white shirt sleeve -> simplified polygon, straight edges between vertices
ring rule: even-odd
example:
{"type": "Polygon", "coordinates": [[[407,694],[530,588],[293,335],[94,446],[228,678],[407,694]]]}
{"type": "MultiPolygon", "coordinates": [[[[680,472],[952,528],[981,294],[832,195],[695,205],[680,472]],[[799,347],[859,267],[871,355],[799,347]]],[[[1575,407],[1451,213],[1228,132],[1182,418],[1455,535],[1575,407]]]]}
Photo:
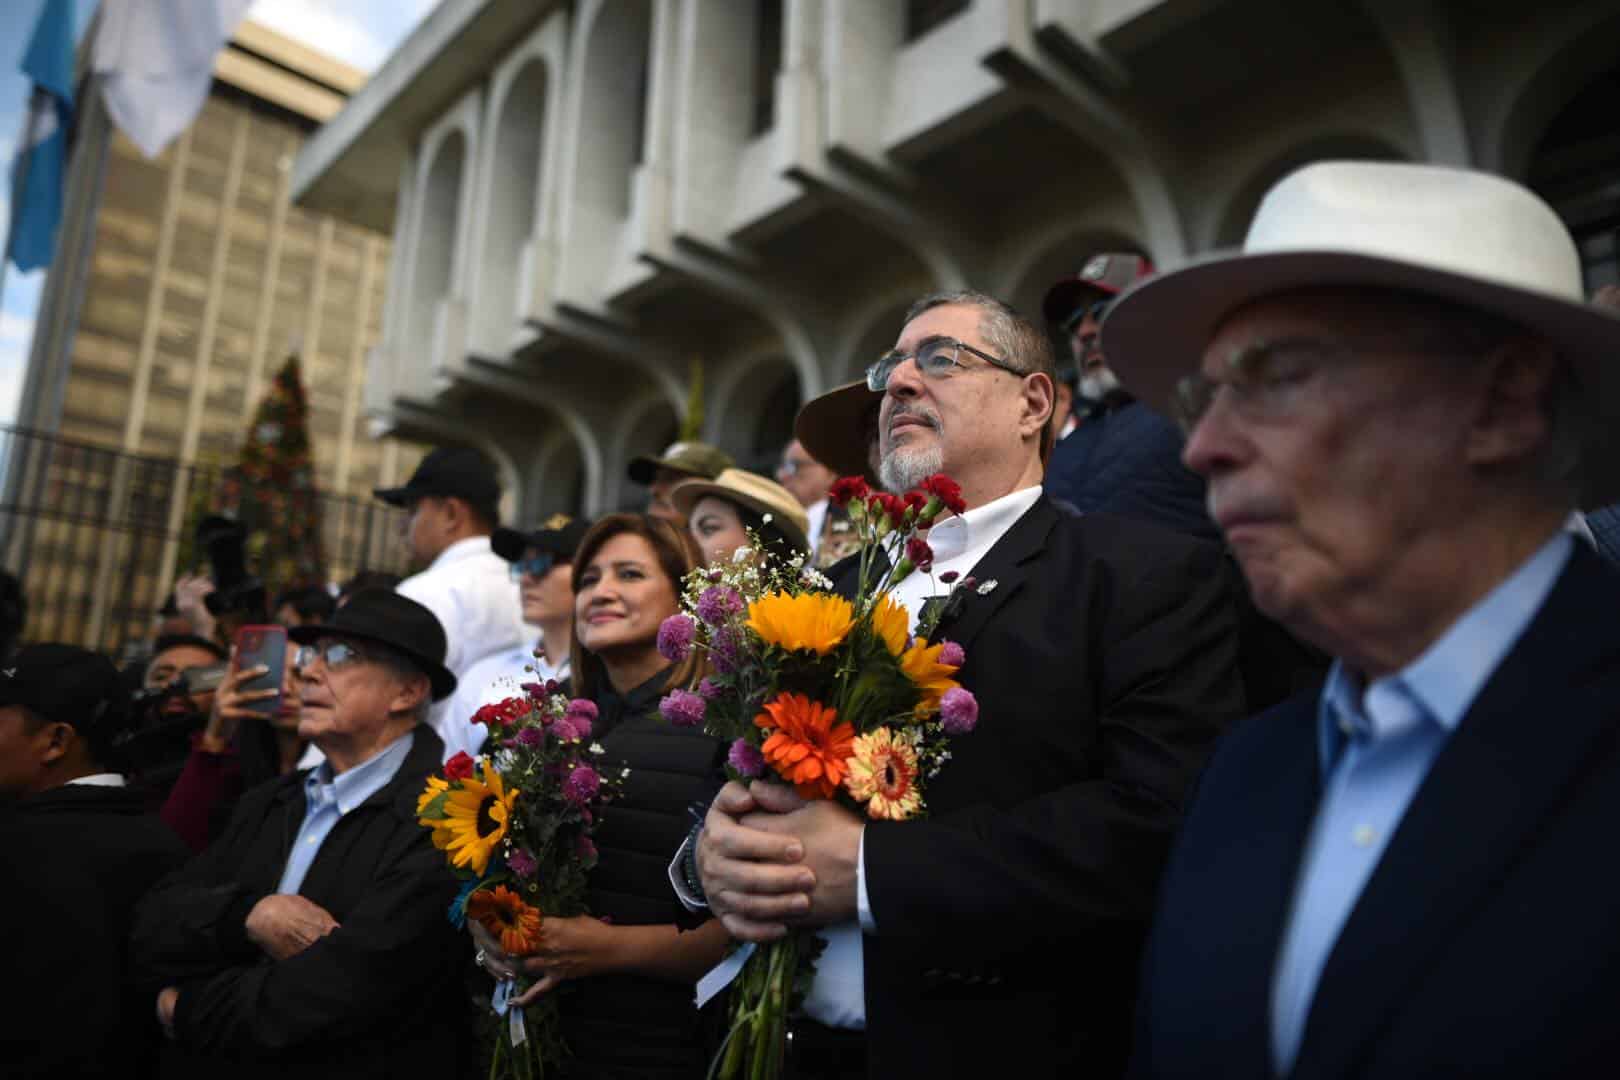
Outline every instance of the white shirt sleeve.
{"type": "Polygon", "coordinates": [[[863,825],[858,848],[857,875],[857,913],[860,926],[865,934],[876,934],[877,930],[871,910],[867,891],[864,861],[864,827],[863,825]]]}

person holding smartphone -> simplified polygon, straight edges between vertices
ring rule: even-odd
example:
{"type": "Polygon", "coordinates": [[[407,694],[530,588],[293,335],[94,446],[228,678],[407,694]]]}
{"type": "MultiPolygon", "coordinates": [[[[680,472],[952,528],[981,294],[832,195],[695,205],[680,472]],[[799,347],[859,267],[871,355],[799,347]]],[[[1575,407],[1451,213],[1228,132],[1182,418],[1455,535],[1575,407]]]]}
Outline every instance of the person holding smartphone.
{"type": "MultiPolygon", "coordinates": [[[[232,650],[226,676],[214,693],[206,725],[193,739],[190,755],[161,809],[161,817],[194,852],[201,852],[218,833],[243,791],[293,771],[307,744],[297,733],[300,710],[296,669],[292,651],[286,648],[283,630],[280,650],[280,686],[266,688],[261,684],[271,669],[238,647],[232,650]]],[[[280,627],[250,627],[243,630],[280,631],[280,627]]]]}

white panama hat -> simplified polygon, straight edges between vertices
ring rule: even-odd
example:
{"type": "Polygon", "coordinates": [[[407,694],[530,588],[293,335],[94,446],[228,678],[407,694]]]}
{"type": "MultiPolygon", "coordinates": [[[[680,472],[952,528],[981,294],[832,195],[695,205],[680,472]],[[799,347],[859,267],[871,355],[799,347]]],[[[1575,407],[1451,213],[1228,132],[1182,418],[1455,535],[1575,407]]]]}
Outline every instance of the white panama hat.
{"type": "Polygon", "coordinates": [[[1179,378],[1199,367],[1204,349],[1220,322],[1238,307],[1267,295],[1313,287],[1356,286],[1411,291],[1449,300],[1514,321],[1553,342],[1569,361],[1596,419],[1582,452],[1586,483],[1582,506],[1601,505],[1620,497],[1620,415],[1620,316],[1585,302],[1579,255],[1569,233],[1552,208],[1524,187],[1494,175],[1439,166],[1346,161],[1314,163],[1289,174],[1266,192],[1240,252],[1217,252],[1133,287],[1108,312],[1101,331],[1102,348],[1130,375],[1132,393],[1156,408],[1166,411],[1179,378]]]}

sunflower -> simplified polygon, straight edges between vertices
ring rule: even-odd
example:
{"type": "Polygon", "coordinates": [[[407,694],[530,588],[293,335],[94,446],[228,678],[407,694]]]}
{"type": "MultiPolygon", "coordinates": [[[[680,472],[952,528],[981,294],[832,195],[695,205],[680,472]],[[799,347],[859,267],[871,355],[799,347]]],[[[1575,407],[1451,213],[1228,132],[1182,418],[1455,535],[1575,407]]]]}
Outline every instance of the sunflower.
{"type": "Polygon", "coordinates": [[[956,666],[940,663],[939,657],[946,644],[930,645],[920,639],[900,656],[900,666],[903,672],[913,683],[922,695],[914,712],[920,717],[933,715],[939,710],[940,700],[946,692],[960,686],[951,676],[958,670],[956,666]]]}
{"type": "Polygon", "coordinates": [[[764,711],[755,717],[755,725],[766,730],[775,729],[760,748],[766,760],[806,798],[830,798],[844,781],[854,733],[852,724],[837,722],[837,711],[798,694],[783,693],[763,705],[764,711]]]}
{"type": "Polygon", "coordinates": [[[433,825],[435,845],[448,852],[453,866],[470,868],[481,877],[486,871],[491,855],[507,834],[510,824],[511,811],[517,797],[517,791],[507,791],[498,772],[487,759],[482,759],[480,772],[484,780],[473,777],[462,779],[457,787],[449,790],[445,802],[446,821],[433,825]]]}
{"type": "Polygon", "coordinates": [[[441,777],[430,775],[427,780],[427,785],[418,800],[416,811],[423,826],[436,829],[439,819],[422,818],[428,806],[437,796],[449,790],[449,783],[441,777]]]}
{"type": "Polygon", "coordinates": [[[793,595],[779,592],[758,599],[749,606],[747,625],[766,642],[789,651],[811,650],[823,657],[842,642],[853,626],[853,607],[846,598],[825,594],[805,594],[793,595]]]}
{"type": "Polygon", "coordinates": [[[905,606],[895,599],[892,593],[884,593],[873,606],[871,620],[873,631],[885,645],[892,656],[899,657],[905,650],[909,638],[910,616],[905,606]]]}
{"type": "Polygon", "coordinates": [[[523,956],[531,953],[537,948],[542,919],[540,910],[524,902],[517,893],[499,884],[492,890],[477,890],[469,896],[466,905],[467,916],[475,920],[498,939],[502,951],[513,956],[523,956]]]}
{"type": "Polygon", "coordinates": [[[917,786],[918,761],[915,747],[903,739],[896,739],[888,727],[883,727],[854,739],[844,786],[857,801],[865,802],[868,815],[874,819],[903,820],[916,814],[922,807],[921,793],[917,786]]]}

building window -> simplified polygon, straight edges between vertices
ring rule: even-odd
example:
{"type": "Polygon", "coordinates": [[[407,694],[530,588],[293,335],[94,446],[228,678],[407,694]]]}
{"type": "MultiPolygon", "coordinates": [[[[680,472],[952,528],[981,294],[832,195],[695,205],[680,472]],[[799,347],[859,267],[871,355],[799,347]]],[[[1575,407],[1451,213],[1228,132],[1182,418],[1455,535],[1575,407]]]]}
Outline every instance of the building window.
{"type": "Polygon", "coordinates": [[[951,18],[967,10],[971,0],[907,0],[905,38],[907,42],[914,41],[951,18]]]}
{"type": "Polygon", "coordinates": [[[757,135],[769,130],[775,122],[776,77],[781,67],[783,19],[783,0],[761,0],[756,14],[754,74],[754,110],[751,133],[757,135]]]}

